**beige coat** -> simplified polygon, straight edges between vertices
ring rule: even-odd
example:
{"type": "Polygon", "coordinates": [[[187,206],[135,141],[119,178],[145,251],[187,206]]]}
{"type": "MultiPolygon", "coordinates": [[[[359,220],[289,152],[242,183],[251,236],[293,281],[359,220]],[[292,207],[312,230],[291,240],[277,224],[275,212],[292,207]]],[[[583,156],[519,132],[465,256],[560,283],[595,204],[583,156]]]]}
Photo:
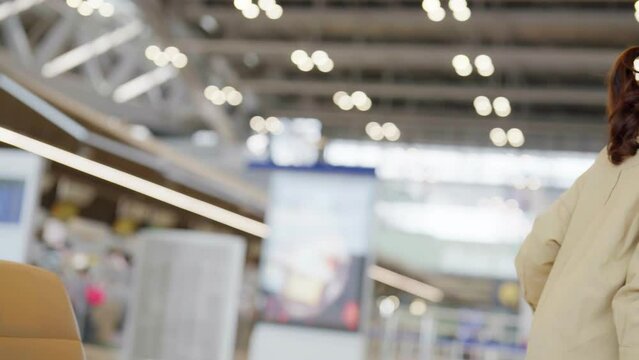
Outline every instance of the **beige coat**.
{"type": "Polygon", "coordinates": [[[535,310],[526,360],[639,360],[639,155],[630,158],[618,166],[609,163],[605,149],[599,155],[594,164],[543,214],[537,218],[516,259],[517,272],[523,287],[525,299],[535,310]]]}

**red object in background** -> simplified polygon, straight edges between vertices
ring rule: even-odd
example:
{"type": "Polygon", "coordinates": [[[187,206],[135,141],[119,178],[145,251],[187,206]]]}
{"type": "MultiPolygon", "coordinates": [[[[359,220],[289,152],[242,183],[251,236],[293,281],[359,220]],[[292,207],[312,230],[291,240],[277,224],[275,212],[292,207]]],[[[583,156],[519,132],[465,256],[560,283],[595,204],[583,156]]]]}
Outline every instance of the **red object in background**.
{"type": "Polygon", "coordinates": [[[106,296],[105,291],[101,287],[97,285],[92,284],[88,285],[85,291],[85,296],[87,301],[89,305],[94,307],[99,306],[105,302],[106,296]]]}
{"type": "Polygon", "coordinates": [[[360,313],[359,306],[356,302],[352,301],[348,301],[345,305],[342,311],[342,321],[348,330],[355,330],[358,328],[359,322],[360,313]]]}

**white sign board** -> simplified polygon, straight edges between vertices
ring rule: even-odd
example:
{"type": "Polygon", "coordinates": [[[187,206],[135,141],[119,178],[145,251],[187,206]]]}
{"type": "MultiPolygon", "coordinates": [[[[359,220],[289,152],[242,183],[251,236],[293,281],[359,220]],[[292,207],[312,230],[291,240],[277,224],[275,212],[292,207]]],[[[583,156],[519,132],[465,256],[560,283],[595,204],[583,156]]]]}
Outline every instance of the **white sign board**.
{"type": "Polygon", "coordinates": [[[26,262],[28,246],[33,234],[35,215],[39,199],[39,187],[42,169],[42,162],[41,158],[22,151],[10,149],[0,149],[0,260],[6,260],[18,262],[26,262]]]}
{"type": "Polygon", "coordinates": [[[245,240],[239,237],[227,235],[181,230],[153,230],[142,235],[141,251],[137,255],[135,262],[135,281],[131,306],[132,312],[127,325],[124,358],[128,360],[153,359],[158,360],[233,360],[239,299],[245,256],[245,240]]]}

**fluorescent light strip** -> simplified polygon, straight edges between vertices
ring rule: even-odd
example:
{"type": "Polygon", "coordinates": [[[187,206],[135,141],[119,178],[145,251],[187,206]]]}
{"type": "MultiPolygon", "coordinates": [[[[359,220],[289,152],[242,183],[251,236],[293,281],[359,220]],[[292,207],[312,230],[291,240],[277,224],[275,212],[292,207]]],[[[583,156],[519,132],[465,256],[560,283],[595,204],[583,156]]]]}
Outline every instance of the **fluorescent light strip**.
{"type": "Polygon", "coordinates": [[[126,25],[121,27],[109,33],[103,35],[93,40],[63,54],[57,57],[43,65],[41,72],[44,77],[51,78],[59,75],[74,68],[79,65],[112,49],[124,43],[133,39],[144,31],[144,25],[139,21],[134,21],[126,25]]]}
{"type": "Polygon", "coordinates": [[[162,84],[175,77],[178,72],[173,66],[165,66],[164,67],[160,67],[137,77],[119,86],[114,90],[112,98],[116,103],[124,103],[148,91],[153,88],[162,84]]]}
{"type": "Polygon", "coordinates": [[[374,265],[368,268],[368,275],[371,279],[414,295],[433,302],[441,302],[444,297],[444,292],[440,289],[419,281],[400,274],[379,266],[378,265],[374,265]]]}
{"type": "Polygon", "coordinates": [[[0,141],[40,156],[47,159],[139,193],[182,209],[207,218],[228,226],[256,236],[262,238],[267,236],[269,229],[267,225],[263,223],[238,214],[184,194],[141,178],[69,152],[7,129],[0,126],[0,141]]]}
{"type": "Polygon", "coordinates": [[[0,4],[0,21],[1,21],[9,17],[17,14],[43,2],[45,0],[14,0],[16,1],[11,1],[0,4]]]}

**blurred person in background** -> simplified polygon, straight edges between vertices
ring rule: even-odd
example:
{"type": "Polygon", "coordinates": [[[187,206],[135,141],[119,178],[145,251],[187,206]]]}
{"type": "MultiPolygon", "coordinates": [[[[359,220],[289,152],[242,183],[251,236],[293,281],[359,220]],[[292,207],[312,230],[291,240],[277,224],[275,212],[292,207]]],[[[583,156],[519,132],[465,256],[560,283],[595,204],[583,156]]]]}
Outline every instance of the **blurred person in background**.
{"type": "Polygon", "coordinates": [[[631,47],[621,54],[613,66],[609,81],[608,115],[609,119],[609,137],[607,147],[602,150],[595,162],[546,212],[537,218],[516,259],[517,272],[523,287],[525,299],[533,309],[534,317],[528,345],[527,360],[634,360],[639,358],[639,159],[637,154],[639,129],[639,88],[636,66],[639,62],[639,47],[631,47]]]}

